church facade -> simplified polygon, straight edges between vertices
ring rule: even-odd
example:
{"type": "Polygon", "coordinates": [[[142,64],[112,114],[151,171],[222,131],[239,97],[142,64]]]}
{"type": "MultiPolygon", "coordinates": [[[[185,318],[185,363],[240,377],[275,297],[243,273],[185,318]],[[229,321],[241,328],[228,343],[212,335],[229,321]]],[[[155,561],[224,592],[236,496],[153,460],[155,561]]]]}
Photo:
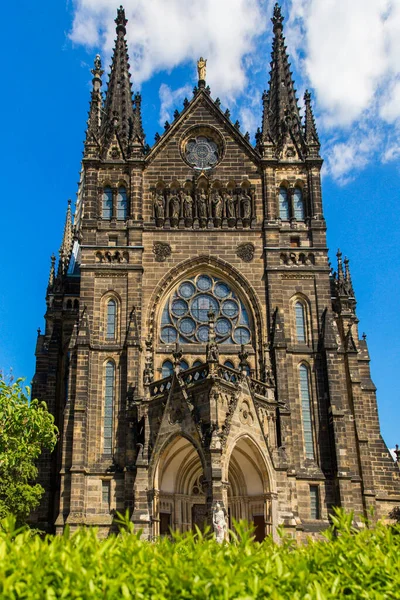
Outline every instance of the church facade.
{"type": "Polygon", "coordinates": [[[273,16],[273,43],[269,87],[262,97],[263,115],[254,147],[206,85],[206,60],[199,59],[199,83],[151,148],[146,145],[141,116],[141,95],[132,93],[127,52],[125,11],[120,7],[116,20],[116,40],[105,100],[101,90],[103,72],[99,56],[95,59],[89,115],[75,216],[68,209],[58,266],[53,255],[47,293],[46,328],[38,335],[33,395],[46,401],[61,433],[55,453],[42,455],[39,475],[46,492],[33,520],[43,527],[60,532],[65,526],[96,525],[104,536],[111,530],[115,511],[130,510],[131,518],[149,539],[174,529],[189,530],[209,522],[212,509],[218,501],[229,519],[247,519],[255,524],[257,540],[276,531],[279,524],[299,540],[326,529],[333,506],[355,511],[357,522],[373,508],[376,517],[385,517],[400,500],[400,474],[381,436],[366,339],[359,337],[355,298],[348,262],[339,252],[336,272],[330,270],[322,202],[320,145],[308,91],[305,95],[305,119],[300,116],[283,35],[283,17],[277,4],[273,16]]]}

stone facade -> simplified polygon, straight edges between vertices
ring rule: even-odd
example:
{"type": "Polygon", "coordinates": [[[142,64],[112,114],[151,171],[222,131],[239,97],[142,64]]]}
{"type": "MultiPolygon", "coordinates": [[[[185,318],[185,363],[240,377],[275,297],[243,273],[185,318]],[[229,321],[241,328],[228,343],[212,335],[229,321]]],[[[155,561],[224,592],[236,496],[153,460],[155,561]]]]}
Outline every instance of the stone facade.
{"type": "Polygon", "coordinates": [[[268,92],[263,95],[263,119],[254,148],[213,98],[203,78],[152,148],[145,146],[139,93],[132,100],[123,9],[118,10],[116,43],[106,99],[103,104],[101,60],[96,56],[86,141],[74,223],[69,205],[57,271],[52,257],[47,297],[46,330],[38,336],[33,394],[46,401],[61,432],[57,451],[40,459],[40,476],[46,492],[34,522],[60,533],[65,525],[94,524],[104,536],[112,529],[113,512],[129,510],[133,521],[151,538],[173,527],[185,530],[209,520],[213,504],[218,500],[232,518],[254,520],[258,539],[282,525],[300,539],[326,528],[333,505],[355,511],[357,522],[373,506],[376,517],[384,517],[400,500],[400,473],[380,435],[374,384],[371,380],[366,339],[359,339],[355,300],[348,263],[339,252],[337,273],[330,270],[321,195],[319,142],[308,92],[305,96],[305,123],[301,122],[283,38],[281,11],[274,7],[272,69],[268,92]]]}

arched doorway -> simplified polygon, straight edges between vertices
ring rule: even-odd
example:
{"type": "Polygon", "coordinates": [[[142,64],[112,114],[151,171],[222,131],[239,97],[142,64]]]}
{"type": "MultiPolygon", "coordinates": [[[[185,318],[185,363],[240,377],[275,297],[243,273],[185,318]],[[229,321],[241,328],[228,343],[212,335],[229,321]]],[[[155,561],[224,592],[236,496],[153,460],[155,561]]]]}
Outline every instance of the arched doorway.
{"type": "Polygon", "coordinates": [[[199,454],[193,444],[186,437],[180,436],[174,438],[162,453],[159,460],[154,479],[154,504],[153,513],[155,518],[154,535],[167,535],[171,529],[177,529],[181,531],[188,531],[195,528],[195,524],[201,529],[205,526],[206,514],[206,499],[204,485],[204,473],[199,454]]]}
{"type": "Polygon", "coordinates": [[[228,472],[228,504],[229,528],[233,527],[233,520],[245,520],[254,524],[256,540],[261,542],[272,530],[271,505],[271,497],[268,476],[265,463],[257,446],[249,437],[245,436],[239,439],[235,445],[230,456],[228,472]]]}

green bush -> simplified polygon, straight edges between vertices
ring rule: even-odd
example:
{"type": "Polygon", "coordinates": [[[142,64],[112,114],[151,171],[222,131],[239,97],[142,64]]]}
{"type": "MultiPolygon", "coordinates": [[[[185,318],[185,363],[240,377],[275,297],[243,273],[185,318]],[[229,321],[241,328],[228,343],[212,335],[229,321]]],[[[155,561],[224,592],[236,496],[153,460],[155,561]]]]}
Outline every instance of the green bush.
{"type": "Polygon", "coordinates": [[[219,545],[213,540],[190,534],[184,536],[174,535],[172,540],[163,539],[153,543],[140,541],[140,533],[134,533],[129,525],[120,535],[111,535],[107,540],[99,540],[94,529],[82,529],[71,535],[66,531],[63,536],[42,538],[25,529],[16,530],[13,518],[4,519],[0,532],[0,599],[7,599],[100,598],[111,599],[235,599],[246,600],[266,598],[297,600],[342,598],[373,599],[398,599],[400,595],[400,527],[379,524],[374,528],[355,532],[351,526],[351,516],[339,513],[333,518],[334,524],[327,534],[328,541],[312,542],[299,546],[284,537],[280,545],[267,538],[262,544],[253,541],[250,532],[240,523],[237,537],[229,544],[219,545]]]}

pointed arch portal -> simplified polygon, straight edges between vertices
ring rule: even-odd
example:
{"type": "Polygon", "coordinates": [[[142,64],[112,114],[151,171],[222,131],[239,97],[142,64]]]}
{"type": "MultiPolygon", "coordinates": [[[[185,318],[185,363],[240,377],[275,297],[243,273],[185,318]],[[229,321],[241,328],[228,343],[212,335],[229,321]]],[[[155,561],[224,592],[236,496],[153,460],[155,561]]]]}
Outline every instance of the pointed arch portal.
{"type": "Polygon", "coordinates": [[[176,436],[168,445],[161,455],[156,469],[154,481],[154,535],[163,535],[168,534],[170,529],[178,529],[182,531],[188,531],[194,529],[195,525],[202,529],[206,520],[206,499],[204,485],[204,471],[200,457],[194,445],[186,438],[182,436],[176,436]]]}
{"type": "Polygon", "coordinates": [[[245,520],[254,524],[256,540],[261,541],[272,532],[271,496],[269,486],[269,480],[265,464],[260,451],[254,442],[249,437],[244,436],[237,441],[230,455],[228,470],[228,506],[229,528],[233,528],[233,520],[245,520]]]}

